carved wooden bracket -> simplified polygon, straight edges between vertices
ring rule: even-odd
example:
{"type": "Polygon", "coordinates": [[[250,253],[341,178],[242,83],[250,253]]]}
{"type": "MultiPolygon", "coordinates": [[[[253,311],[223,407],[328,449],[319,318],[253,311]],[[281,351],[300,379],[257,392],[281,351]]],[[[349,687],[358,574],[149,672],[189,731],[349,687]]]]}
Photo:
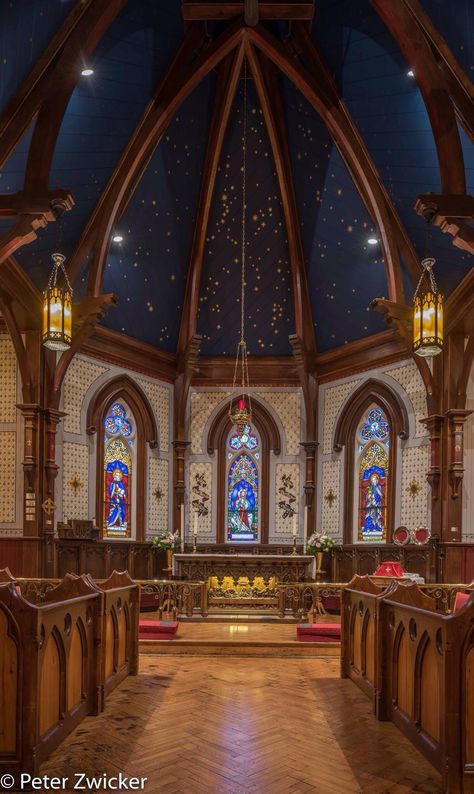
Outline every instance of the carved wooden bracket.
{"type": "Polygon", "coordinates": [[[474,230],[472,224],[474,217],[474,197],[469,195],[442,195],[429,193],[419,195],[416,200],[414,208],[418,214],[430,218],[432,224],[439,227],[442,232],[450,234],[453,238],[453,244],[469,253],[474,254],[474,230]]]}

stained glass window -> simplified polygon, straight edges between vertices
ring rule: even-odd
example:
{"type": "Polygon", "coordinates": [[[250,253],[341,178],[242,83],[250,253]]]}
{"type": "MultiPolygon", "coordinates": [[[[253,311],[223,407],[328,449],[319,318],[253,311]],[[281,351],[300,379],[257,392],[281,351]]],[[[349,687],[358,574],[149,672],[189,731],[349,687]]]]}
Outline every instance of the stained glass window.
{"type": "Polygon", "coordinates": [[[387,526],[387,485],[389,473],[389,457],[388,452],[390,441],[390,427],[381,410],[377,407],[370,410],[359,428],[359,437],[358,441],[359,457],[358,467],[359,473],[358,524],[358,541],[381,542],[386,540],[387,526]]]}
{"type": "Polygon", "coordinates": [[[131,497],[133,450],[133,438],[134,430],[132,422],[127,418],[127,410],[121,403],[115,403],[111,408],[109,414],[104,421],[104,534],[108,537],[131,537],[131,497]]]}
{"type": "Polygon", "coordinates": [[[228,438],[227,499],[227,539],[231,542],[253,542],[258,541],[259,533],[259,451],[260,444],[258,436],[248,425],[241,436],[233,432],[228,438]]]}

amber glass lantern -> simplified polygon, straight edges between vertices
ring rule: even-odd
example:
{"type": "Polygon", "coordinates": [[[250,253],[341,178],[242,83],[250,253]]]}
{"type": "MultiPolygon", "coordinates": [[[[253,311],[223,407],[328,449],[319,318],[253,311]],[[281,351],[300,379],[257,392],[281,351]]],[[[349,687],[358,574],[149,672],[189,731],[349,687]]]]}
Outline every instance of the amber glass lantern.
{"type": "Polygon", "coordinates": [[[72,290],[64,266],[65,256],[60,253],[53,253],[52,257],[54,264],[47,287],[43,294],[43,343],[45,347],[57,351],[64,351],[70,347],[72,338],[72,290]],[[65,286],[61,287],[58,283],[58,276],[61,271],[65,286]]]}
{"type": "Polygon", "coordinates": [[[423,357],[431,357],[441,353],[443,346],[443,307],[442,296],[437,287],[433,272],[434,258],[429,257],[422,261],[423,271],[413,299],[413,349],[416,354],[423,357]],[[427,282],[427,286],[423,288],[423,281],[427,282]]]}

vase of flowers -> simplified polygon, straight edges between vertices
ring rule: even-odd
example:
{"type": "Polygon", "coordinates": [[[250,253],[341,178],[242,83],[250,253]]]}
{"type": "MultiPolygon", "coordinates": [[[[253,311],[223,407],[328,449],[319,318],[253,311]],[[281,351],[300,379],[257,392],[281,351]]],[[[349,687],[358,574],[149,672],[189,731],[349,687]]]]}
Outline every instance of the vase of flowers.
{"type": "Polygon", "coordinates": [[[324,553],[331,550],[335,544],[333,538],[326,533],[322,532],[314,532],[308,540],[307,547],[308,552],[315,555],[317,572],[322,572],[323,557],[324,553]]]}
{"type": "Polygon", "coordinates": [[[153,538],[152,543],[153,546],[158,549],[166,552],[166,570],[172,570],[173,552],[179,546],[180,540],[180,536],[178,530],[174,533],[164,530],[153,538]]]}

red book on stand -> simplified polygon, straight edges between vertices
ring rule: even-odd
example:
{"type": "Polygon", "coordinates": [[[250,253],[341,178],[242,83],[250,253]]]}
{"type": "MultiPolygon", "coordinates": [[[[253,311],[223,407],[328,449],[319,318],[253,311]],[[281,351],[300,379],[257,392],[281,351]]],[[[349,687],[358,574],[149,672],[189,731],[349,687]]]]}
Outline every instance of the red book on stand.
{"type": "Polygon", "coordinates": [[[381,564],[373,576],[398,577],[404,576],[405,572],[403,568],[399,562],[395,561],[389,561],[381,564]]]}

